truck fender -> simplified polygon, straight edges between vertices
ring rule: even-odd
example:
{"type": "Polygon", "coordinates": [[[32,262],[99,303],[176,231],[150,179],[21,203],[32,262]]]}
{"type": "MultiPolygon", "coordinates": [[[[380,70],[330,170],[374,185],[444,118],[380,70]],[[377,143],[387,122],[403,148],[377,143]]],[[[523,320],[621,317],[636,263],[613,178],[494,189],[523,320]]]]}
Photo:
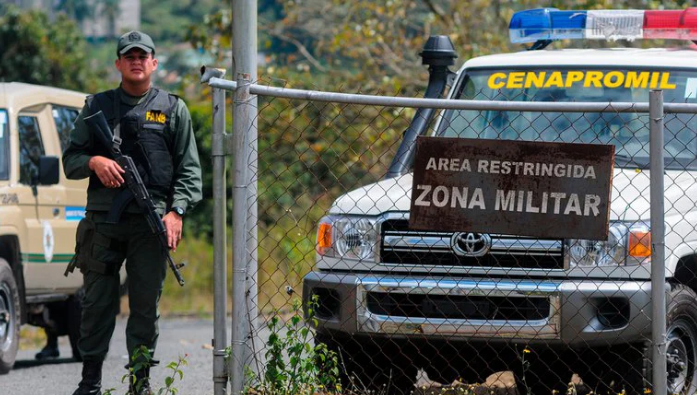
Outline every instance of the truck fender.
{"type": "Polygon", "coordinates": [[[691,254],[682,256],[678,262],[673,275],[673,281],[687,286],[697,292],[697,253],[695,250],[691,250],[691,254]]]}
{"type": "Polygon", "coordinates": [[[680,244],[674,249],[672,251],[667,248],[665,252],[666,260],[666,277],[668,278],[676,276],[680,265],[687,263],[691,260],[689,257],[697,256],[697,241],[687,241],[680,244]]]}

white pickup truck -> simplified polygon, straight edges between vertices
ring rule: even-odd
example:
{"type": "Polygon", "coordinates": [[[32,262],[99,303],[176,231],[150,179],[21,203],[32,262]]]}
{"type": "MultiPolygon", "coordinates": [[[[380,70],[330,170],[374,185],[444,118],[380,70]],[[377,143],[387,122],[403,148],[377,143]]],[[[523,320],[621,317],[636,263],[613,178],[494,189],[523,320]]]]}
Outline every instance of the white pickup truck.
{"type": "MultiPolygon", "coordinates": [[[[459,377],[467,382],[480,381],[494,371],[513,370],[543,391],[564,390],[572,373],[579,373],[597,389],[614,381],[640,392],[651,375],[645,346],[651,337],[649,176],[648,171],[649,118],[645,113],[576,113],[446,110],[436,116],[431,136],[615,145],[615,164],[611,191],[609,236],[607,240],[546,239],[474,232],[417,231],[409,227],[413,175],[409,172],[349,192],[338,198],[319,225],[316,270],[304,277],[304,298],[316,298],[317,339],[340,353],[348,374],[379,387],[389,381],[398,389],[408,390],[418,368],[424,368],[431,378],[448,383],[459,377]],[[522,356],[531,364],[523,370],[522,356]]],[[[447,98],[506,101],[602,102],[647,102],[650,89],[662,89],[665,102],[697,103],[697,51],[693,48],[622,48],[542,50],[548,43],[558,39],[602,39],[671,38],[697,40],[697,11],[564,11],[541,9],[516,13],[511,22],[512,41],[533,43],[533,50],[469,59],[456,74],[447,98]]],[[[672,394],[694,394],[697,390],[697,196],[697,117],[691,113],[665,116],[665,189],[668,391],[672,394]]]]}

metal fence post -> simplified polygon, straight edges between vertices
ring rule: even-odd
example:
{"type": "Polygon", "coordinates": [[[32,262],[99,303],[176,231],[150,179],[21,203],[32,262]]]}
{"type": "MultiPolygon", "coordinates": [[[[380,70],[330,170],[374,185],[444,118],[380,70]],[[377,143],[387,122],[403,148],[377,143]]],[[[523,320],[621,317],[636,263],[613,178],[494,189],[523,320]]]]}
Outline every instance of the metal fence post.
{"type": "Polygon", "coordinates": [[[247,172],[249,115],[247,101],[250,95],[249,90],[249,75],[241,74],[238,77],[238,87],[234,94],[233,125],[233,152],[234,164],[233,195],[233,280],[232,290],[233,312],[232,354],[230,364],[231,393],[235,395],[241,394],[244,383],[244,368],[249,320],[245,300],[247,285],[247,234],[246,230],[247,212],[247,191],[249,184],[247,172]]]}
{"type": "MultiPolygon", "coordinates": [[[[257,96],[249,96],[249,89],[247,92],[245,111],[247,115],[245,119],[245,132],[247,136],[248,151],[245,151],[245,158],[249,170],[246,193],[247,216],[246,229],[247,286],[245,295],[247,312],[247,322],[245,338],[249,339],[251,346],[244,349],[244,364],[251,364],[253,356],[251,351],[256,348],[253,343],[257,341],[258,325],[258,303],[257,220],[258,215],[257,200],[257,171],[258,167],[257,118],[257,96]]],[[[233,63],[235,75],[245,74],[251,83],[256,83],[257,77],[257,0],[233,0],[233,21],[232,25],[233,49],[233,63]]],[[[246,250],[234,249],[238,253],[246,250]]],[[[237,387],[233,386],[233,393],[237,395],[234,391],[237,387]]],[[[243,389],[240,383],[239,390],[243,389]]]]}
{"type": "Polygon", "coordinates": [[[652,246],[651,261],[652,317],[652,382],[654,395],[666,395],[667,391],[666,331],[666,302],[665,260],[664,188],[664,118],[663,91],[651,91],[649,101],[650,135],[650,206],[652,246]]]}
{"type": "Polygon", "coordinates": [[[226,320],[227,310],[227,276],[226,257],[227,253],[226,218],[226,179],[225,158],[226,154],[225,139],[225,90],[213,88],[213,113],[212,158],[213,166],[214,232],[214,328],[213,353],[213,371],[214,395],[223,395],[227,394],[228,373],[225,366],[225,349],[227,345],[227,324],[226,320]]]}

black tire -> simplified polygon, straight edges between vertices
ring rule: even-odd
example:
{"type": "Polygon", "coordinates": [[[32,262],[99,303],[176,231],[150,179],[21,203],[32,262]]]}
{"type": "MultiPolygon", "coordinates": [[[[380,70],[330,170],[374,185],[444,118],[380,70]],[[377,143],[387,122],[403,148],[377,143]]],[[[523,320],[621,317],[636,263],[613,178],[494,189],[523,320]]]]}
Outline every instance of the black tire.
{"type": "Polygon", "coordinates": [[[681,285],[674,285],[667,297],[668,304],[666,312],[666,321],[667,325],[666,336],[667,341],[666,348],[668,375],[667,391],[671,394],[695,394],[697,390],[697,293],[688,287],[681,285]]]}
{"type": "Polygon", "coordinates": [[[67,332],[71,347],[73,359],[81,363],[82,358],[78,348],[78,342],[80,338],[80,330],[82,314],[82,296],[84,291],[81,287],[76,294],[71,296],[66,302],[67,318],[67,332]]]}
{"type": "MultiPolygon", "coordinates": [[[[667,394],[691,395],[697,393],[697,292],[681,284],[672,284],[667,297],[666,322],[666,348],[668,376],[667,381],[667,394]]],[[[643,388],[649,387],[652,380],[652,373],[650,361],[652,351],[650,347],[646,347],[643,353],[643,358],[635,362],[633,369],[635,374],[631,381],[631,385],[634,390],[643,392],[643,388]]]]}
{"type": "Polygon", "coordinates": [[[333,337],[329,334],[318,332],[315,336],[315,344],[324,343],[328,349],[337,353],[339,361],[340,380],[344,389],[348,392],[404,395],[410,394],[414,389],[417,367],[412,353],[389,340],[376,340],[368,338],[352,337],[333,337]]]}
{"type": "Polygon", "coordinates": [[[20,314],[20,304],[18,288],[11,268],[5,260],[0,258],[0,374],[5,374],[9,372],[14,365],[19,344],[20,314]]]}

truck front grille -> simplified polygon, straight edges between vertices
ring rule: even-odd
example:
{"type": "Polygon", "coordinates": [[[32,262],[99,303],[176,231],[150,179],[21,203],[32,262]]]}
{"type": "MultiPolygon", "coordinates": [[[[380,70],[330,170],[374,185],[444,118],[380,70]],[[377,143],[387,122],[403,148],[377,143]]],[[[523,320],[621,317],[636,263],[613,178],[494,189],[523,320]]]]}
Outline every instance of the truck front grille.
{"type": "Polygon", "coordinates": [[[423,231],[409,230],[407,219],[390,219],[382,223],[381,230],[381,262],[392,264],[432,265],[473,267],[544,269],[565,269],[564,258],[564,242],[559,239],[553,240],[501,235],[491,235],[491,248],[485,255],[474,257],[457,255],[452,246],[451,240],[453,236],[453,232],[423,231]]]}
{"type": "Polygon", "coordinates": [[[369,311],[374,314],[397,317],[445,319],[496,320],[519,321],[529,321],[547,319],[550,314],[550,298],[539,297],[470,296],[438,295],[370,292],[367,295],[367,306],[369,311]]]}

